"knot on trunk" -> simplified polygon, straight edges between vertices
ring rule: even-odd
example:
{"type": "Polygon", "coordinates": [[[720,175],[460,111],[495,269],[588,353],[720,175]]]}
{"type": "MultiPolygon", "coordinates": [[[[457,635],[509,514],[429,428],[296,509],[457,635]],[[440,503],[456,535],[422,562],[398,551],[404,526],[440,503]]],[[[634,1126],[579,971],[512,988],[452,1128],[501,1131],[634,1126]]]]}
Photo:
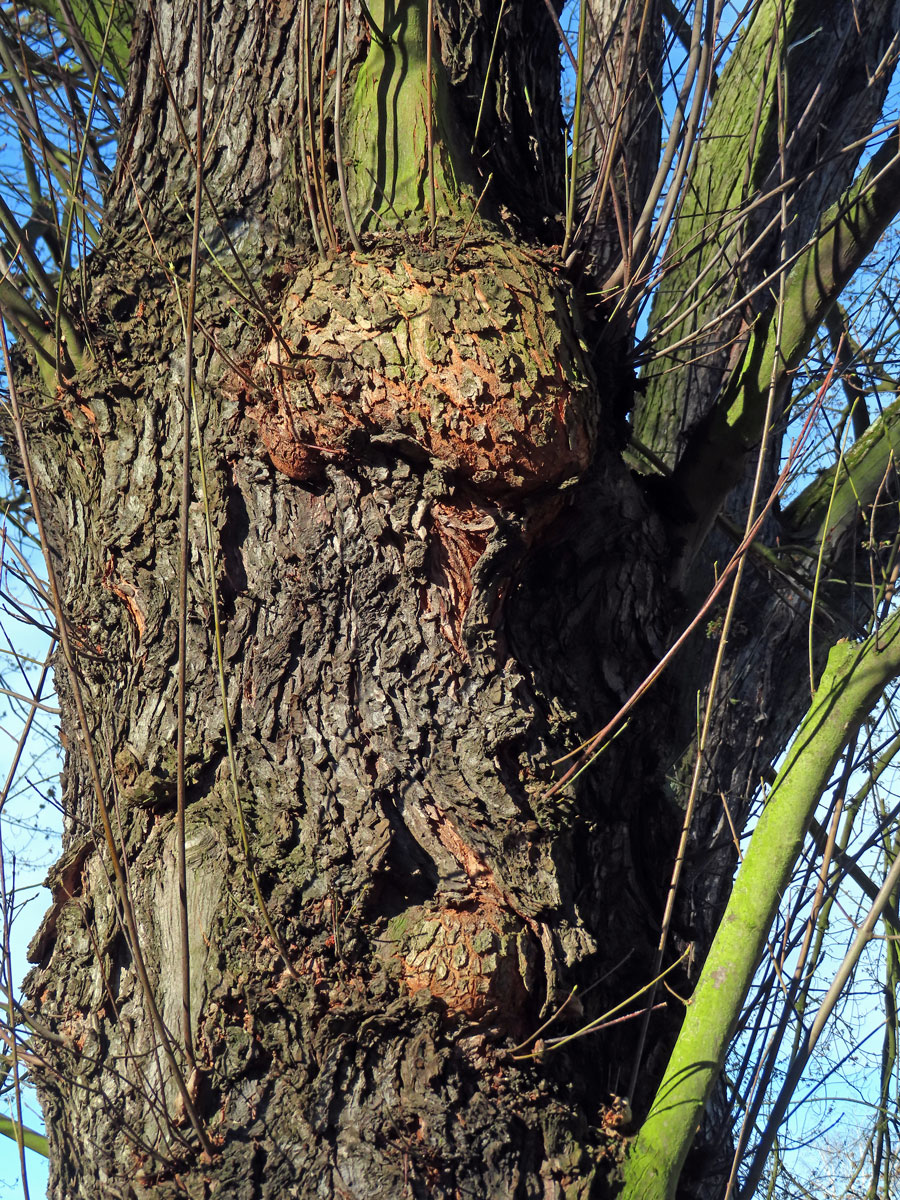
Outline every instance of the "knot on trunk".
{"type": "Polygon", "coordinates": [[[441,1002],[448,1015],[483,1028],[489,1027],[516,1038],[527,1032],[538,945],[522,920],[488,896],[477,894],[465,901],[422,912],[418,920],[410,922],[410,912],[395,920],[394,934],[401,938],[400,957],[403,981],[412,996],[424,989],[441,1002]]]}
{"type": "Polygon", "coordinates": [[[391,445],[404,454],[442,463],[480,495],[504,502],[576,477],[590,464],[599,428],[597,390],[579,340],[578,319],[569,283],[531,255],[500,242],[480,242],[470,254],[420,250],[394,237],[378,243],[367,257],[343,257],[302,270],[293,281],[281,309],[279,329],[247,369],[256,391],[241,382],[245,405],[276,468],[300,482],[320,477],[327,463],[363,459],[370,444],[391,445]]]}

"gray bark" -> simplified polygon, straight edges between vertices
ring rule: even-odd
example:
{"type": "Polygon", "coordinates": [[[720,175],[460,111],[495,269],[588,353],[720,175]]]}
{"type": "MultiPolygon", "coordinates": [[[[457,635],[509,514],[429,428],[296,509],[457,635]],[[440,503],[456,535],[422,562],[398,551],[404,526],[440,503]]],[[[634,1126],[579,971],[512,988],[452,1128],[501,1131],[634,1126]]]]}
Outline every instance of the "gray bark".
{"type": "MultiPolygon", "coordinates": [[[[590,771],[552,796],[554,764],[616,713],[682,626],[687,602],[672,589],[665,500],[628,470],[621,455],[634,382],[628,342],[546,251],[559,234],[558,108],[553,28],[541,5],[510,4],[501,25],[487,119],[498,222],[473,229],[451,264],[458,231],[431,249],[399,232],[367,238],[365,253],[319,261],[312,244],[297,161],[304,143],[296,127],[300,12],[223,3],[208,31],[206,104],[216,123],[206,168],[210,192],[197,309],[197,402],[216,539],[229,717],[235,732],[239,789],[262,894],[283,954],[254,895],[235,808],[221,712],[196,456],[189,587],[187,863],[197,1104],[216,1154],[203,1160],[153,1033],[122,925],[65,672],[57,675],[67,741],[65,853],[27,987],[30,1007],[57,1039],[38,1042],[45,1065],[35,1070],[52,1144],[51,1198],[226,1196],[594,1197],[612,1194],[625,1141],[612,1099],[631,1073],[637,1022],[614,1027],[532,1060],[509,1053],[577,986],[583,996],[553,1027],[561,1033],[599,1016],[647,982],[682,812],[671,779],[688,746],[707,650],[692,644],[590,771]]],[[[86,300],[94,364],[51,399],[32,375],[28,426],[42,506],[51,530],[86,703],[157,1002],[177,1043],[181,1003],[174,805],[178,544],[184,333],[167,269],[186,272],[192,169],[165,82],[192,129],[193,4],[153,5],[167,77],[160,70],[150,6],[139,6],[121,145],[103,243],[90,262],[86,300]]],[[[803,605],[763,574],[750,585],[784,638],[753,625],[736,642],[674,944],[705,946],[728,887],[730,851],[722,851],[718,790],[742,807],[804,707],[802,684],[788,694],[774,664],[802,652],[803,605]]],[[[472,129],[500,6],[439,3],[439,42],[459,125],[472,129]]],[[[635,1112],[647,1103],[681,1017],[676,1002],[654,1017],[635,1112]]],[[[370,33],[357,4],[348,6],[347,92],[370,33]]],[[[335,73],[333,11],[324,34],[328,87],[335,73]]],[[[323,44],[323,7],[312,5],[313,57],[323,44]]]]}

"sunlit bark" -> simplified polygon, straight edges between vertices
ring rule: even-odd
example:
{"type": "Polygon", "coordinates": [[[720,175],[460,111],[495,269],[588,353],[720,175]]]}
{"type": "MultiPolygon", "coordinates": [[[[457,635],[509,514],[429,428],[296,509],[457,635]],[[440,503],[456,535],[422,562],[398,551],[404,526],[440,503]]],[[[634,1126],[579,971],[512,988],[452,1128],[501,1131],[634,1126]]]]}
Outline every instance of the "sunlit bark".
{"type": "MultiPolygon", "coordinates": [[[[725,339],[703,366],[656,373],[637,396],[631,335],[616,299],[633,300],[642,214],[653,210],[659,151],[655,109],[664,30],[655,4],[590,4],[590,76],[569,259],[556,29],[545,4],[488,0],[363,4],[217,5],[199,45],[195,0],[138,6],[117,163],[100,244],[87,265],[85,367],[55,389],[19,356],[30,450],[76,653],[87,723],[75,721],[72,679],[57,671],[67,749],[65,857],[53,877],[54,904],[34,944],[28,1004],[47,1031],[34,1072],[49,1123],[52,1198],[224,1196],[600,1197],[617,1193],[628,1130],[618,1101],[636,1065],[638,1021],[613,1026],[554,1049],[530,1036],[577,989],[544,1040],[597,1020],[650,982],[713,642],[716,610],[590,768],[559,790],[560,764],[620,710],[695,612],[730,532],[696,544],[687,578],[683,545],[701,483],[634,471],[628,422],[666,468],[700,453],[727,458],[715,512],[740,509],[758,426],[735,449],[705,417],[728,399],[741,328],[770,315],[771,289],[743,298],[808,239],[852,175],[857,155],[831,153],[870,128],[885,90],[876,66],[893,29],[893,5],[871,4],[857,26],[833,3],[808,54],[812,5],[792,4],[778,33],[765,3],[720,78],[672,246],[687,265],[664,280],[654,319],[704,293],[695,316],[677,308],[670,342],[710,321],[725,339]],[[175,817],[180,489],[198,66],[202,58],[206,117],[193,371],[196,414],[189,541],[186,761],[191,1060],[185,1046],[175,817]],[[88,775],[88,742],[97,758],[152,990],[213,1153],[203,1155],[150,1018],[88,775]],[[789,129],[826,131],[779,142],[776,80],[759,63],[791,68],[789,129]],[[753,152],[726,150],[718,114],[737,95],[753,152]],[[783,238],[765,235],[786,176],[798,177],[783,238]],[[617,269],[625,293],[600,294],[617,269]],[[207,567],[208,515],[216,586],[207,567]]],[[[674,992],[690,993],[730,890],[734,850],[722,800],[740,827],[754,791],[808,707],[808,596],[787,553],[751,568],[722,681],[668,955],[674,992]]],[[[679,1000],[653,1014],[632,1101],[636,1125],[646,1116],[684,1013],[679,1000]]],[[[682,1184],[687,1195],[720,1194],[730,1132],[708,1120],[682,1184]]],[[[815,654],[854,628],[844,589],[827,591],[834,622],[815,654]]],[[[813,502],[793,532],[815,552],[822,506],[813,502]]]]}

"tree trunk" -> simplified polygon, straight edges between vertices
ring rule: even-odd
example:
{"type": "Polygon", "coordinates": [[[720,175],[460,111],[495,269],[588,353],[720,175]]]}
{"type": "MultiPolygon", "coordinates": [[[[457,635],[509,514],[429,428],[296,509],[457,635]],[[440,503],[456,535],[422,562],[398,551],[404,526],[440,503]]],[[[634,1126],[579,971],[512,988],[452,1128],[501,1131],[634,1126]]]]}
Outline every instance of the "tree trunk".
{"type": "MultiPolygon", "coordinates": [[[[338,9],[315,0],[295,6],[218,5],[204,44],[207,125],[193,365],[197,422],[189,519],[186,844],[191,1058],[183,1035],[177,796],[179,505],[198,41],[195,3],[139,4],[119,154],[102,243],[87,267],[88,366],[49,398],[34,372],[23,391],[32,458],[77,657],[87,725],[76,720],[72,678],[57,672],[67,745],[65,857],[54,875],[53,905],[33,945],[28,1004],[47,1032],[36,1074],[52,1144],[52,1199],[180,1197],[596,1197],[615,1193],[628,1127],[620,1104],[633,1068],[639,1021],[614,1025],[557,1048],[533,1041],[540,1025],[578,988],[544,1039],[599,1019],[649,983],[682,812],[681,782],[708,655],[692,644],[676,678],[664,676],[592,767],[558,791],[556,764],[615,716],[691,615],[671,573],[678,556],[665,495],[627,468],[622,454],[634,389],[630,336],[609,322],[590,276],[573,282],[559,267],[562,168],[555,30],[543,4],[436,3],[433,146],[428,148],[427,3],[347,5],[339,54],[338,9]],[[103,839],[87,744],[97,757],[115,846],[103,839]],[[201,1151],[166,1041],[214,1152],[201,1151]],[[114,879],[113,849],[127,868],[127,900],[114,879]],[[167,1034],[154,1025],[139,956],[167,1034]],[[340,196],[337,141],[350,182],[340,196]],[[216,583],[207,566],[207,510],[216,583]],[[338,89],[347,117],[333,128],[338,89]]],[[[733,852],[723,841],[719,792],[743,807],[805,708],[804,678],[774,706],[776,657],[804,662],[807,609],[780,577],[761,572],[750,583],[785,642],[758,628],[737,637],[673,940],[703,957],[728,891],[733,852]]],[[[645,1112],[682,1017],[678,1000],[653,1013],[634,1110],[645,1112]]],[[[675,461],[679,424],[659,407],[642,419],[662,457],[675,461]]],[[[611,199],[585,252],[605,268],[618,238],[611,199]]],[[[631,180],[628,211],[645,203],[648,177],[624,163],[610,177],[631,180]]],[[[652,74],[659,31],[654,27],[634,79],[652,74]]],[[[696,976],[683,966],[670,977],[673,993],[688,993],[696,976]]],[[[627,117],[652,142],[644,106],[627,117]]]]}

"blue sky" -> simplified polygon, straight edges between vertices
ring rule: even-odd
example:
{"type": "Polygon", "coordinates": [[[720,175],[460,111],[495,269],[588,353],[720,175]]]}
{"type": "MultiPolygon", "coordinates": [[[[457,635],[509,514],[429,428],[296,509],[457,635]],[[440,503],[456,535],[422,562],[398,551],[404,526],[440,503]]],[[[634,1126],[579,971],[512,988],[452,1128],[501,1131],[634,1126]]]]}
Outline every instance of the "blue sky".
{"type": "MultiPolygon", "coordinates": [[[[19,982],[27,971],[26,949],[49,903],[49,894],[40,884],[58,855],[61,820],[54,802],[58,799],[60,760],[55,713],[41,711],[36,716],[10,786],[0,820],[7,890],[15,886],[15,897],[12,903],[11,946],[14,979],[19,982]]],[[[34,694],[49,647],[47,635],[21,618],[11,602],[19,603],[27,613],[34,604],[33,597],[17,576],[13,556],[5,546],[6,553],[0,556],[0,687],[27,697],[34,694]]],[[[30,706],[5,693],[0,694],[0,789],[7,781],[30,706]]],[[[23,1195],[17,1145],[0,1135],[0,1197],[23,1195]]],[[[39,1198],[46,1194],[47,1166],[41,1155],[25,1150],[30,1196],[39,1198]]],[[[43,1127],[33,1094],[23,1093],[29,1109],[24,1122],[34,1128],[43,1127]]],[[[39,698],[51,710],[55,705],[50,676],[39,698]]],[[[2,1111],[9,1116],[15,1116],[11,1091],[2,1101],[2,1111]]],[[[41,556],[33,546],[30,555],[35,572],[42,572],[41,556]]]]}

